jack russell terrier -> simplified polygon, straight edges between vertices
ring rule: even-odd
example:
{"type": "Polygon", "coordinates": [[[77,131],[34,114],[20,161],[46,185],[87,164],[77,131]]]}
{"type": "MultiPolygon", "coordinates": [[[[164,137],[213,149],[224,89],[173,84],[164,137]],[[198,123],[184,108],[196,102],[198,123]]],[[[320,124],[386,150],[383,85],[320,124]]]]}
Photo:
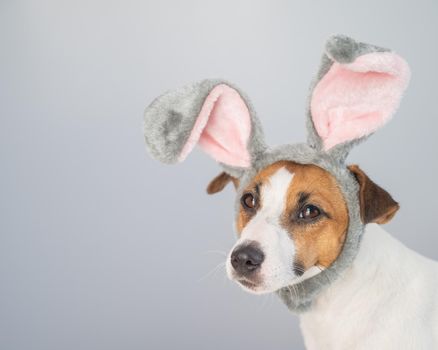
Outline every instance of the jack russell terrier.
{"type": "Polygon", "coordinates": [[[379,226],[392,219],[399,207],[389,194],[375,183],[356,165],[346,165],[345,161],[350,150],[386,123],[396,110],[409,80],[409,68],[402,58],[389,50],[359,42],[344,36],[334,36],[327,42],[320,69],[312,86],[307,115],[308,143],[284,145],[270,148],[264,142],[262,129],[251,104],[242,92],[230,83],[220,80],[206,80],[166,93],[152,102],[145,112],[145,140],[151,154],[157,159],[167,163],[182,162],[197,144],[225,169],[208,185],[207,193],[218,193],[231,181],[237,190],[236,219],[237,242],[231,250],[226,263],[227,275],[247,291],[258,294],[276,292],[288,307],[300,315],[302,331],[307,349],[438,349],[438,264],[408,249],[379,226]]]}

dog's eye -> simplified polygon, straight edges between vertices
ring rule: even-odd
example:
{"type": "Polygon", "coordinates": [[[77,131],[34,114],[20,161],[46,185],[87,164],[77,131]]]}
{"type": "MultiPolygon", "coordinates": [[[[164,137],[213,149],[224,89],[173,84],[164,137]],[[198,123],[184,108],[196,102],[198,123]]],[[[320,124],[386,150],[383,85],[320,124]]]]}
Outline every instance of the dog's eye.
{"type": "Polygon", "coordinates": [[[253,209],[256,207],[257,203],[257,201],[255,197],[252,193],[245,193],[241,198],[241,203],[244,208],[249,209],[253,209]]]}
{"type": "Polygon", "coordinates": [[[304,220],[311,220],[316,218],[321,215],[321,212],[319,208],[313,205],[306,205],[299,213],[298,218],[304,220]]]}

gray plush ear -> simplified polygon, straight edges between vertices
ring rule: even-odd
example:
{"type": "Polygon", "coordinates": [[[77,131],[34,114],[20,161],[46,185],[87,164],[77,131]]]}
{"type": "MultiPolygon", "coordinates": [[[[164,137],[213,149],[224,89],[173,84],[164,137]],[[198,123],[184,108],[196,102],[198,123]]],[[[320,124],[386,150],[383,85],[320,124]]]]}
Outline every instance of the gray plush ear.
{"type": "Polygon", "coordinates": [[[219,80],[204,80],[166,93],[154,100],[145,111],[144,118],[144,132],[147,147],[154,158],[166,163],[182,162],[197,144],[208,154],[224,166],[227,171],[233,175],[239,174],[239,169],[249,168],[254,161],[266,148],[261,127],[250,103],[240,91],[229,83],[219,80]]]}
{"type": "Polygon", "coordinates": [[[410,74],[408,65],[401,57],[386,49],[355,41],[347,36],[333,36],[327,41],[320,68],[317,77],[312,86],[307,116],[308,136],[308,142],[310,146],[318,150],[329,153],[343,162],[352,147],[363,140],[383,125],[390,119],[397,108],[403,93],[408,84],[410,74]]]}

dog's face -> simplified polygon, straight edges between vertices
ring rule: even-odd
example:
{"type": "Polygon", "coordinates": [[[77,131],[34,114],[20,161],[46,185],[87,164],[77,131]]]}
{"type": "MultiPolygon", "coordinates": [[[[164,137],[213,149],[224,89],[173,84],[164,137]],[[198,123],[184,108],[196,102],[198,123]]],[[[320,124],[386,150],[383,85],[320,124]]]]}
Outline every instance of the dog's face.
{"type": "MultiPolygon", "coordinates": [[[[349,214],[346,202],[335,178],[327,171],[315,165],[305,165],[287,161],[279,161],[261,170],[243,190],[236,222],[239,239],[229,253],[226,263],[229,278],[239,283],[245,290],[258,294],[272,292],[300,282],[318,273],[332,264],[341,252],[349,224],[349,214]]],[[[360,186],[359,198],[362,220],[366,223],[372,222],[383,223],[389,221],[398,209],[398,204],[382,189],[374,183],[356,166],[349,166],[350,171],[356,176],[360,186]]],[[[208,193],[218,192],[231,180],[238,188],[238,181],[223,173],[211,182],[208,193]]]]}
{"type": "Polygon", "coordinates": [[[348,210],[342,194],[334,178],[326,171],[314,165],[302,165],[291,162],[281,161],[267,167],[258,173],[244,190],[240,202],[240,208],[236,225],[239,237],[227,260],[227,272],[230,278],[238,282],[247,290],[257,293],[271,292],[299,281],[321,269],[328,267],[338,256],[343,244],[348,226],[348,210]]]}

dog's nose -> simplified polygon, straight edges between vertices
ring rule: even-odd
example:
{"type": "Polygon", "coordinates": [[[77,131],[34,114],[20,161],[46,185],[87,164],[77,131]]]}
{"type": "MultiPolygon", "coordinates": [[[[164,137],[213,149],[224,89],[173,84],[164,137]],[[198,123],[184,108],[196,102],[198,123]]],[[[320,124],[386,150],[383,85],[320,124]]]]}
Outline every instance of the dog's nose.
{"type": "Polygon", "coordinates": [[[247,275],[253,272],[259,268],[264,260],[264,254],[257,246],[253,244],[239,246],[234,249],[231,255],[231,264],[235,270],[237,272],[241,275],[247,275]]]}

